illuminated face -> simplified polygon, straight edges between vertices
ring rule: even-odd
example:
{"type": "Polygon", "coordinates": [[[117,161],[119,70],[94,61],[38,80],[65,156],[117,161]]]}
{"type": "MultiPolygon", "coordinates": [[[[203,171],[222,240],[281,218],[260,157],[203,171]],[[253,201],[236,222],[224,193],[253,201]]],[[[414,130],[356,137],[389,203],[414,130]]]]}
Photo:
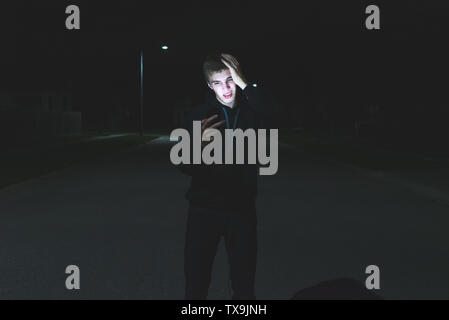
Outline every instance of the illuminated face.
{"type": "Polygon", "coordinates": [[[229,69],[227,69],[220,72],[216,72],[211,75],[209,81],[208,85],[215,93],[217,99],[220,103],[224,105],[232,108],[234,106],[236,95],[236,86],[231,76],[229,69]]]}

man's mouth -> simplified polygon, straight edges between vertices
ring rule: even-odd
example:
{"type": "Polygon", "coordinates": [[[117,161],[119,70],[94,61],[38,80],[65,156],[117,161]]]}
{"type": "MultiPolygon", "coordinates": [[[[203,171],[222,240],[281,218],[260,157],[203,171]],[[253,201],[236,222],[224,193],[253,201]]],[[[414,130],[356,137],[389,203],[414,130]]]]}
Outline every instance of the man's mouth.
{"type": "Polygon", "coordinates": [[[232,93],[228,93],[230,94],[225,94],[223,95],[225,99],[228,99],[232,97],[232,93]]]}

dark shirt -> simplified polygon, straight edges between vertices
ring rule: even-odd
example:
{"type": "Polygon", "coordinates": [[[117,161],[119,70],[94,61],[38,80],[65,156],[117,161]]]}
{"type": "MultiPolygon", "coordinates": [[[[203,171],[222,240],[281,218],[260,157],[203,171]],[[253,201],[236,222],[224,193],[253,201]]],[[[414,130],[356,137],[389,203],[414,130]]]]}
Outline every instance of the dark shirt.
{"type": "MultiPolygon", "coordinates": [[[[257,177],[259,173],[258,164],[247,164],[247,159],[245,155],[245,164],[235,164],[235,159],[233,164],[219,164],[184,164],[180,165],[181,171],[191,176],[191,185],[185,196],[191,204],[199,207],[231,209],[254,205],[257,192],[257,177]]],[[[192,125],[194,120],[202,120],[218,114],[217,122],[226,119],[224,109],[228,114],[229,124],[233,130],[235,116],[238,112],[236,127],[245,130],[250,128],[257,129],[266,129],[278,127],[279,109],[271,97],[262,88],[249,85],[242,91],[238,89],[236,104],[233,108],[226,107],[220,103],[212,93],[207,93],[203,103],[195,108],[186,116],[184,127],[192,134],[192,125]]],[[[222,141],[224,147],[224,134],[222,134],[222,141]]]]}

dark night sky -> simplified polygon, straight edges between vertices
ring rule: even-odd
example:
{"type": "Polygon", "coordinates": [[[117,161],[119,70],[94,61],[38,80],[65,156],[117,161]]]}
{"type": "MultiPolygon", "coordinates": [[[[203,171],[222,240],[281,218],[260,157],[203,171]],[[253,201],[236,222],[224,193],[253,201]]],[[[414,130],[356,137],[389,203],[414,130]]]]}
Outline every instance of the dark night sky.
{"type": "Polygon", "coordinates": [[[220,49],[233,53],[239,58],[248,78],[267,84],[283,103],[293,108],[324,97],[348,108],[370,101],[388,102],[392,105],[433,101],[439,103],[446,100],[444,80],[447,73],[447,6],[444,1],[393,1],[332,1],[284,2],[238,1],[217,2],[207,1],[126,1],[17,1],[12,4],[2,4],[2,50],[1,54],[2,86],[11,89],[24,88],[35,89],[68,87],[98,103],[105,103],[119,95],[131,104],[138,104],[138,52],[143,47],[145,54],[145,97],[168,109],[177,100],[186,95],[198,98],[205,89],[201,73],[201,61],[210,49],[220,49]],[[378,4],[381,8],[382,30],[370,32],[364,29],[364,8],[369,4],[378,4]],[[69,31],[65,29],[65,7],[69,4],[78,4],[81,10],[81,31],[69,31]],[[169,52],[160,51],[161,44],[169,45],[169,52]]]}

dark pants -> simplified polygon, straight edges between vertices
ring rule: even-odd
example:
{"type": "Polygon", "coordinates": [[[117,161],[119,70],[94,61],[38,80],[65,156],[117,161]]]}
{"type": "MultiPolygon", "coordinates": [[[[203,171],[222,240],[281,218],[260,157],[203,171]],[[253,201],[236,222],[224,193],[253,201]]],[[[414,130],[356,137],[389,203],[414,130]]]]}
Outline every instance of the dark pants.
{"type": "Polygon", "coordinates": [[[231,210],[214,210],[190,206],[188,212],[184,257],[184,268],[186,284],[185,299],[207,299],[208,291],[211,279],[211,271],[221,236],[224,237],[230,268],[230,273],[233,292],[232,299],[255,299],[255,278],[257,254],[257,219],[255,206],[251,206],[247,209],[231,210]]]}

